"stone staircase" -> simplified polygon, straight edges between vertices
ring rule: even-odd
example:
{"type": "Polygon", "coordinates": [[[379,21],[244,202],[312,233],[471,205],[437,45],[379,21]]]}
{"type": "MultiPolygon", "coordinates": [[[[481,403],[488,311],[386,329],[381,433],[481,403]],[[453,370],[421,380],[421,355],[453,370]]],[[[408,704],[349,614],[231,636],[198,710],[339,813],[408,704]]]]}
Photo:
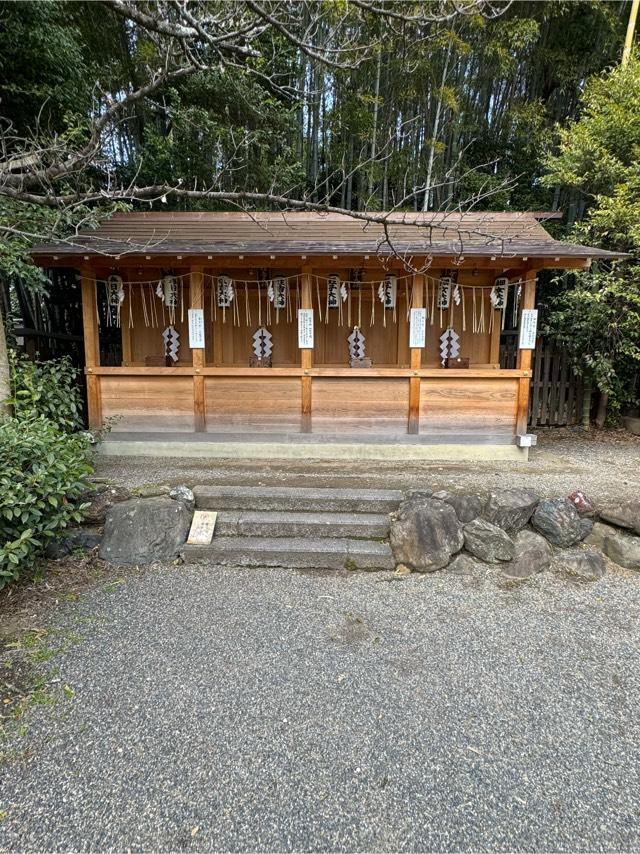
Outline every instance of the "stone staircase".
{"type": "Polygon", "coordinates": [[[297,568],[337,569],[394,569],[394,562],[388,542],[389,514],[396,510],[403,496],[399,490],[230,486],[200,486],[193,489],[197,509],[217,510],[218,515],[215,533],[211,544],[206,546],[184,546],[184,558],[186,562],[244,566],[271,566],[297,568]]]}

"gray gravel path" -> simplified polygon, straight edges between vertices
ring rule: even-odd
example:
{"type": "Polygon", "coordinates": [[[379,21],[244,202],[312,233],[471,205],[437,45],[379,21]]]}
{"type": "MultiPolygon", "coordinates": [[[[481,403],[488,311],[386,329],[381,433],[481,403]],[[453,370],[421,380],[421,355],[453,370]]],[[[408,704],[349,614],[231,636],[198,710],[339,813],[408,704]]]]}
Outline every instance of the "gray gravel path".
{"type": "Polygon", "coordinates": [[[323,461],[273,461],[264,463],[253,461],[140,457],[97,457],[97,474],[117,483],[131,487],[151,483],[196,485],[201,484],[276,484],[411,489],[460,487],[468,490],[527,486],[545,497],[566,495],[578,488],[585,490],[598,504],[640,496],[640,438],[623,431],[594,432],[586,435],[579,431],[565,429],[539,433],[539,447],[532,450],[530,463],[490,462],[458,463],[437,462],[323,461]]]}
{"type": "Polygon", "coordinates": [[[471,579],[441,574],[394,579],[388,574],[299,574],[285,570],[241,570],[184,566],[153,569],[114,587],[97,589],[57,614],[61,625],[83,632],[84,639],[56,657],[60,682],[73,686],[75,697],[32,711],[25,755],[2,768],[0,848],[19,850],[457,850],[631,850],[640,847],[640,628],[640,575],[613,570],[598,584],[570,584],[548,573],[518,588],[501,584],[491,572],[471,579]]]}

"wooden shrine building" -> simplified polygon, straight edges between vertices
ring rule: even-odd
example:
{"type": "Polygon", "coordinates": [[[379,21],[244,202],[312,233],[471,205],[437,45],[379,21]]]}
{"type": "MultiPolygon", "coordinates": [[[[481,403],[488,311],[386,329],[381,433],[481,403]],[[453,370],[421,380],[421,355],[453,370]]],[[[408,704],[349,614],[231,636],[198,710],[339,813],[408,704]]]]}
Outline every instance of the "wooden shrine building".
{"type": "Polygon", "coordinates": [[[536,274],[543,268],[587,268],[594,258],[615,257],[611,252],[554,241],[533,213],[396,214],[384,226],[345,216],[310,213],[149,213],[120,213],[69,243],[36,246],[32,257],[40,266],[75,268],[81,276],[89,426],[111,425],[110,441],[149,453],[154,442],[203,448],[202,442],[298,444],[301,456],[313,456],[308,444],[350,443],[355,456],[359,445],[419,447],[441,444],[441,455],[481,447],[485,456],[527,457],[527,411],[532,349],[535,345],[536,274]],[[500,337],[504,328],[521,328],[516,369],[500,369],[500,337]]]}

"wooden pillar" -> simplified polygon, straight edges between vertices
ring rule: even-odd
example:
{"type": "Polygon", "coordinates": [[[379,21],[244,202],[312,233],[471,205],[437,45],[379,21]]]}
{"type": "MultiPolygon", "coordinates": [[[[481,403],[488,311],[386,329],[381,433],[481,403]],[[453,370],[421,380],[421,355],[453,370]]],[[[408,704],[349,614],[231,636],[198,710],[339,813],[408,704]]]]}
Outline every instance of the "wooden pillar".
{"type": "Polygon", "coordinates": [[[132,337],[131,331],[130,318],[134,310],[133,292],[134,288],[133,281],[136,273],[132,270],[125,270],[122,278],[130,283],[125,288],[125,299],[121,307],[121,335],[122,357],[122,366],[130,366],[133,362],[132,337]]]}
{"type": "Polygon", "coordinates": [[[214,365],[218,366],[222,366],[224,361],[223,342],[223,334],[222,309],[217,307],[217,274],[213,273],[212,282],[214,305],[215,320],[211,319],[214,331],[213,336],[213,353],[214,365]]]}
{"type": "Polygon", "coordinates": [[[85,370],[87,381],[87,409],[89,428],[99,428],[102,424],[101,404],[99,378],[93,373],[93,369],[100,366],[100,356],[96,285],[95,276],[89,264],[82,266],[80,271],[81,277],[81,285],[85,362],[85,370]]]}
{"type": "MultiPolygon", "coordinates": [[[[502,318],[503,314],[502,310],[489,309],[493,311],[493,323],[490,341],[490,346],[489,363],[499,368],[500,358],[500,341],[502,329],[502,318]]],[[[482,292],[482,297],[484,300],[484,293],[482,292]]]]}
{"type": "MultiPolygon", "coordinates": [[[[205,348],[194,348],[192,352],[192,362],[194,370],[193,381],[194,415],[194,426],[196,432],[204,432],[206,427],[205,392],[204,377],[202,373],[205,363],[205,348]]],[[[203,267],[199,264],[190,268],[190,307],[194,309],[204,309],[203,267]]]]}
{"type": "MultiPolygon", "coordinates": [[[[526,434],[528,425],[528,407],[532,357],[532,351],[528,349],[518,349],[517,368],[527,374],[519,379],[516,419],[516,434],[526,434]]],[[[530,270],[525,273],[521,309],[535,309],[536,270],[530,270]]]]}
{"type": "MultiPolygon", "coordinates": [[[[419,434],[419,421],[420,399],[421,381],[417,372],[421,368],[422,348],[410,348],[410,368],[417,373],[409,378],[409,400],[408,423],[408,433],[413,434],[419,434]]],[[[424,285],[425,277],[421,274],[415,274],[413,278],[413,289],[412,308],[422,308],[424,297],[424,285]]]]}
{"type": "MultiPolygon", "coordinates": [[[[313,349],[301,349],[301,365],[303,372],[301,380],[301,432],[306,433],[312,432],[312,378],[309,373],[313,365],[313,349]]],[[[302,268],[301,283],[301,303],[300,307],[306,309],[313,308],[311,274],[311,268],[306,266],[302,268]]],[[[314,330],[314,344],[315,342],[315,328],[314,330]]]]}

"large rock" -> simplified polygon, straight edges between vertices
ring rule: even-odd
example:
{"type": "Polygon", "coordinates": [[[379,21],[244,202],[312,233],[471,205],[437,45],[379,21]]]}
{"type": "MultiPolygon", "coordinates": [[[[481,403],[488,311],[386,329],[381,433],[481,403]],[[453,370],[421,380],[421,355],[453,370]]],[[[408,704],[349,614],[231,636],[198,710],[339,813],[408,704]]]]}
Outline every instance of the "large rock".
{"type": "Polygon", "coordinates": [[[582,540],[589,536],[593,529],[594,523],[593,519],[589,518],[585,516],[581,516],[580,522],[581,532],[581,538],[582,540]]]}
{"type": "Polygon", "coordinates": [[[600,517],[605,521],[620,527],[634,531],[635,534],[640,535],[640,499],[633,499],[619,504],[607,506],[600,511],[600,517]]]}
{"type": "Polygon", "coordinates": [[[117,486],[113,487],[104,485],[99,487],[95,492],[91,492],[83,496],[82,500],[90,504],[83,514],[83,523],[90,525],[100,525],[104,524],[108,510],[118,503],[132,499],[132,493],[126,488],[117,486]]]}
{"type": "Polygon", "coordinates": [[[487,572],[487,567],[466,553],[462,552],[455,556],[443,571],[445,573],[459,576],[472,577],[477,577],[487,572]]]}
{"type": "Polygon", "coordinates": [[[474,493],[451,492],[446,490],[433,493],[432,498],[444,501],[453,507],[459,519],[462,523],[467,523],[482,515],[487,503],[487,496],[474,493]]]}
{"type": "Polygon", "coordinates": [[[463,530],[465,549],[476,557],[488,563],[496,563],[502,561],[510,561],[514,556],[514,544],[512,539],[503,529],[484,519],[475,519],[465,525],[463,530]]]}
{"type": "Polygon", "coordinates": [[[571,549],[559,552],[556,557],[556,567],[562,572],[574,578],[586,581],[596,581],[603,577],[606,571],[606,565],[603,557],[599,552],[576,549],[571,549]]]}
{"type": "Polygon", "coordinates": [[[101,558],[116,564],[148,564],[156,561],[171,560],[177,556],[188,535],[192,514],[182,502],[175,501],[168,497],[158,497],[143,499],[133,499],[115,505],[108,511],[100,553],[101,558]]]}
{"type": "Polygon", "coordinates": [[[525,527],[534,512],[539,499],[532,491],[519,489],[491,491],[483,516],[489,521],[501,528],[510,534],[514,534],[525,527]]]}
{"type": "Polygon", "coordinates": [[[595,523],[591,533],[584,542],[588,544],[598,546],[614,563],[629,569],[640,571],[640,538],[603,523],[595,523]]]}
{"type": "Polygon", "coordinates": [[[514,541],[515,553],[514,559],[503,567],[502,571],[505,576],[512,578],[523,579],[548,569],[551,565],[553,550],[545,538],[532,531],[525,529],[517,534],[514,541]]]}
{"type": "Polygon", "coordinates": [[[453,508],[445,502],[419,495],[413,495],[401,504],[398,510],[391,518],[390,543],[397,564],[404,564],[414,570],[428,572],[437,570],[447,565],[452,555],[460,551],[464,542],[461,524],[453,508]]]}
{"type": "Polygon", "coordinates": [[[532,517],[532,524],[534,528],[553,544],[562,547],[569,547],[580,541],[585,534],[578,511],[565,499],[546,499],[540,501],[532,517]]]}
{"type": "Polygon", "coordinates": [[[82,527],[80,528],[70,528],[65,530],[62,538],[51,542],[47,546],[45,550],[46,557],[57,560],[62,558],[77,550],[92,550],[101,544],[102,535],[99,528],[82,527]]]}

